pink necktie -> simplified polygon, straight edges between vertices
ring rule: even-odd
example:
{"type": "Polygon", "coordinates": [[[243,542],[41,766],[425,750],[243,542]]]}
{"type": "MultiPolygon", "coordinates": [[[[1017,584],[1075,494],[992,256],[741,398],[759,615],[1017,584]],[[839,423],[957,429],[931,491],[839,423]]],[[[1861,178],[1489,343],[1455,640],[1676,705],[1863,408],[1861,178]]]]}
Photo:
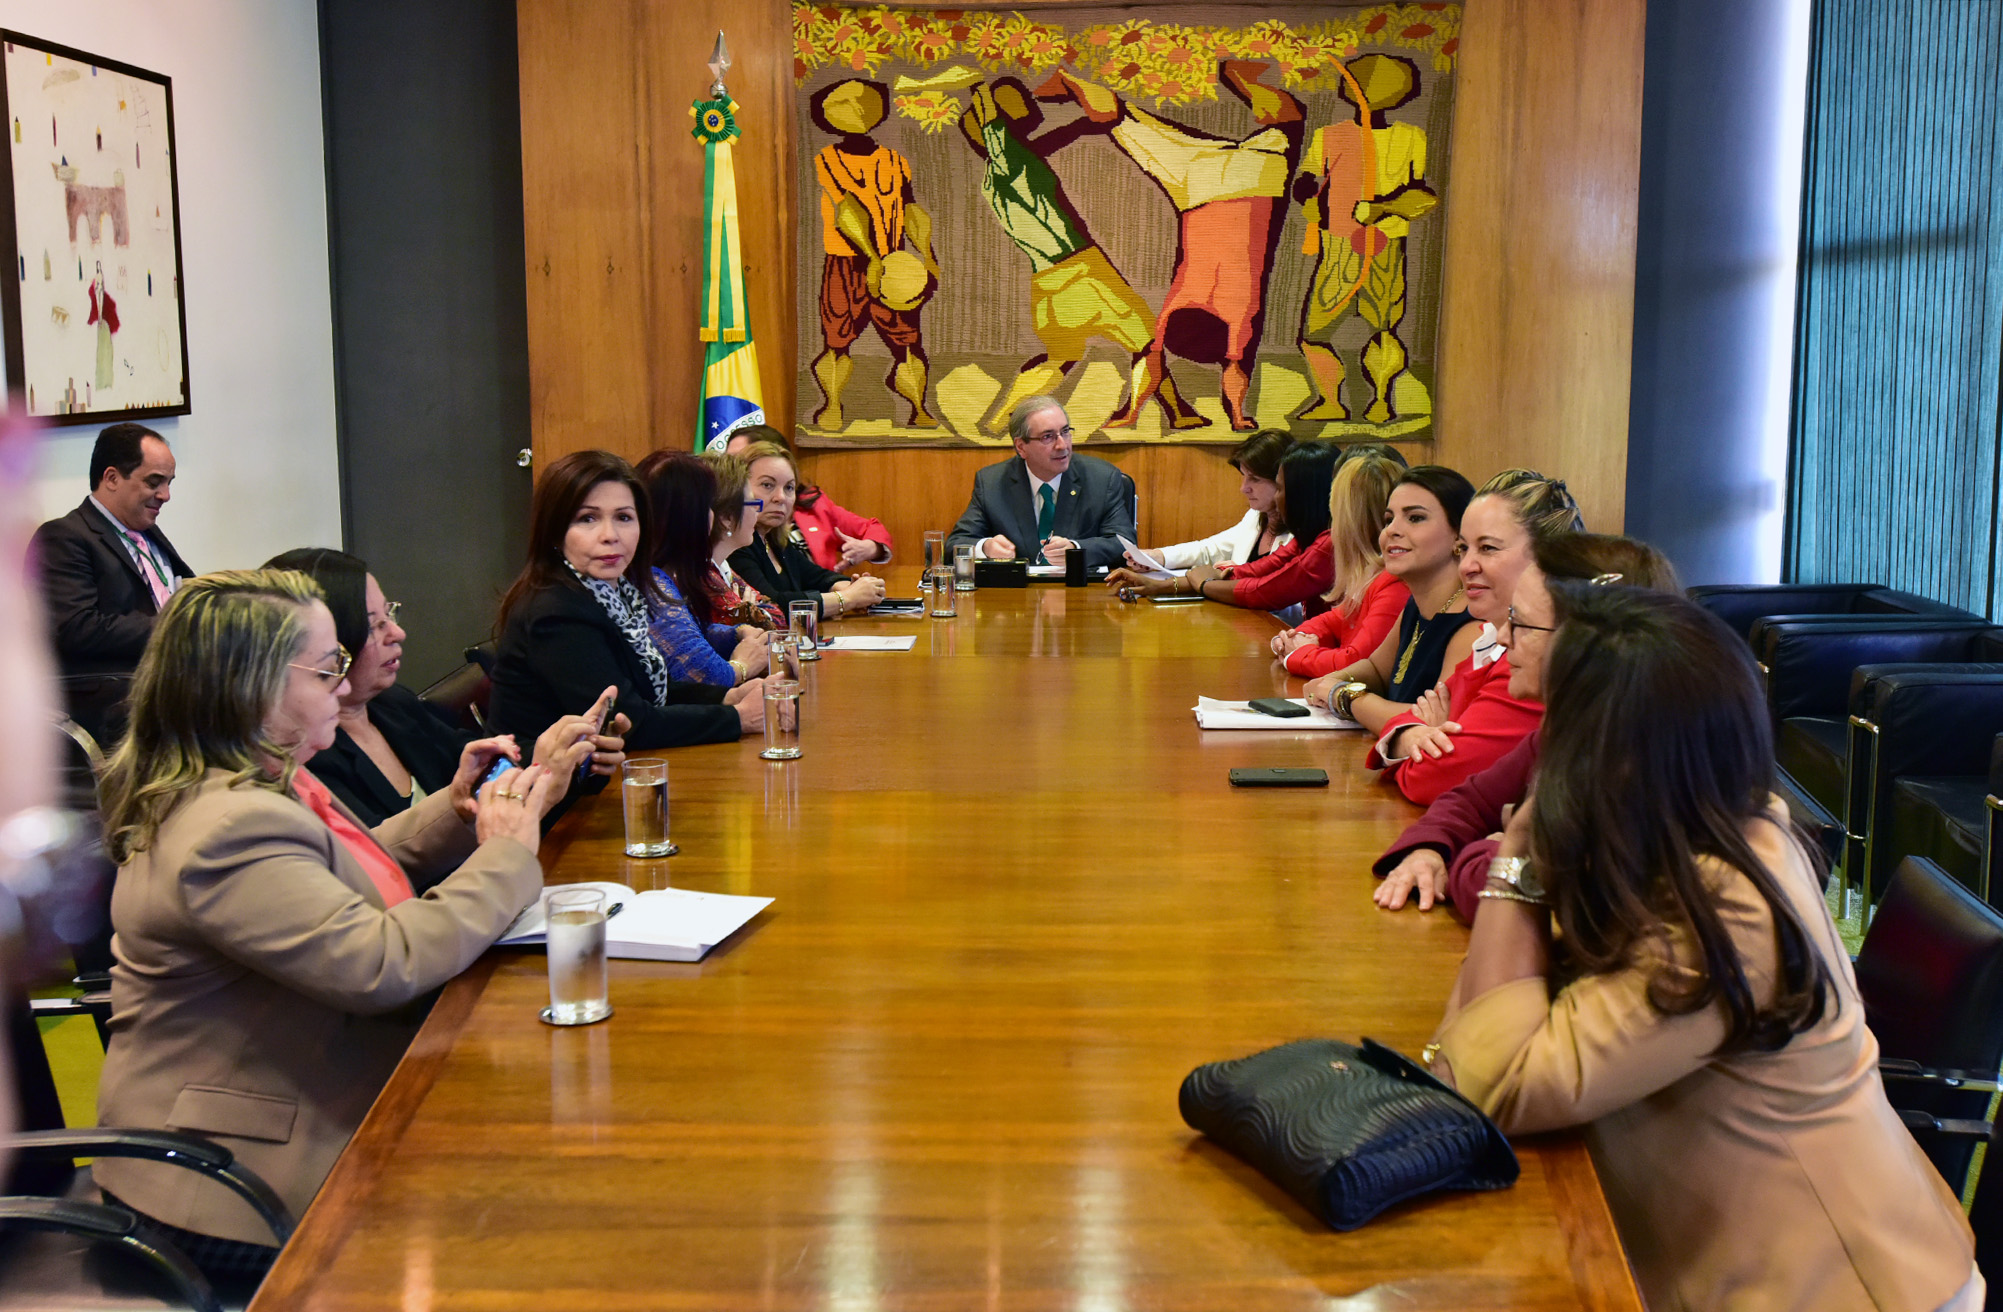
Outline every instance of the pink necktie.
{"type": "Polygon", "coordinates": [[[172,593],[164,578],[162,569],[147,540],[141,535],[121,526],[121,528],[133,542],[137,551],[140,571],[152,590],[158,608],[163,609],[172,593]]]}

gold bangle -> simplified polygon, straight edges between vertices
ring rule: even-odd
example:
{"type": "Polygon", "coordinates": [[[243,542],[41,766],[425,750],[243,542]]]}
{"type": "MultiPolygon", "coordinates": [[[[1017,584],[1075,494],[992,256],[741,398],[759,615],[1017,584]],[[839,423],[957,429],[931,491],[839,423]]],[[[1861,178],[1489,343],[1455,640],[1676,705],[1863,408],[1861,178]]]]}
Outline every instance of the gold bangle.
{"type": "Polygon", "coordinates": [[[748,667],[743,663],[731,657],[727,662],[735,677],[735,682],[733,686],[740,685],[745,682],[748,676],[748,667]]]}

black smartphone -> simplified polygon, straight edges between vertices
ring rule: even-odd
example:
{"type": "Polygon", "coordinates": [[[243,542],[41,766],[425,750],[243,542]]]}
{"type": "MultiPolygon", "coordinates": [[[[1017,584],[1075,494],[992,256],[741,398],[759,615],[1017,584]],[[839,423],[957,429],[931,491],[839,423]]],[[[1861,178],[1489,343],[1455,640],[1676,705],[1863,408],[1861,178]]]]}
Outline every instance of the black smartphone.
{"type": "Polygon", "coordinates": [[[1326,771],[1319,768],[1289,767],[1240,767],[1229,770],[1229,781],[1235,787],[1327,787],[1329,780],[1326,771]]]}
{"type": "Polygon", "coordinates": [[[1264,714],[1280,718],[1303,718],[1311,715],[1308,708],[1289,699],[1281,698],[1260,698],[1249,701],[1251,708],[1264,714]]]}
{"type": "MultiPolygon", "coordinates": [[[[580,764],[576,771],[576,780],[581,783],[589,779],[592,769],[594,754],[588,753],[580,764]]],[[[614,712],[614,703],[607,703],[604,711],[597,720],[593,736],[602,735],[614,712]]]]}

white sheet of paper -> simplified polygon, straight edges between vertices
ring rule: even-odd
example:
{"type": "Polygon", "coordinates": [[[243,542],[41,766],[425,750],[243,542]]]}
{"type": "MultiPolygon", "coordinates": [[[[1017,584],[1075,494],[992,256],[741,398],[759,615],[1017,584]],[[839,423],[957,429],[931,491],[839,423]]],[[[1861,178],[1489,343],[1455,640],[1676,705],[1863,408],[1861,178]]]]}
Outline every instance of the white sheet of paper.
{"type": "Polygon", "coordinates": [[[859,635],[840,635],[826,638],[821,641],[820,648],[824,651],[909,651],[915,644],[915,635],[891,636],[859,635]]]}
{"type": "Polygon", "coordinates": [[[1187,570],[1170,570],[1164,563],[1149,555],[1140,546],[1121,535],[1115,535],[1126,553],[1145,567],[1148,577],[1155,579],[1164,579],[1183,575],[1187,570]]]}
{"type": "MultiPolygon", "coordinates": [[[[1309,707],[1309,716],[1285,718],[1270,716],[1251,708],[1248,701],[1227,701],[1200,696],[1196,707],[1192,708],[1199,726],[1205,729],[1279,730],[1360,730],[1362,725],[1342,718],[1326,708],[1309,707]]],[[[1304,699],[1290,699],[1297,705],[1307,706],[1304,699]]]]}

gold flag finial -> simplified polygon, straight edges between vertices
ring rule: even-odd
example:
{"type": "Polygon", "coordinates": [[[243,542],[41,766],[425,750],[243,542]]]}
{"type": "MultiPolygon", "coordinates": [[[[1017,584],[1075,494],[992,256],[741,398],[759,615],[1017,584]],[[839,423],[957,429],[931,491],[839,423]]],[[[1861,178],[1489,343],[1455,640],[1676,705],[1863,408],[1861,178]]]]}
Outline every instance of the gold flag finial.
{"type": "Polygon", "coordinates": [[[725,74],[731,64],[723,31],[719,30],[710,60],[707,66],[714,77],[709,93],[713,99],[723,99],[727,94],[724,82],[725,74]]]}

